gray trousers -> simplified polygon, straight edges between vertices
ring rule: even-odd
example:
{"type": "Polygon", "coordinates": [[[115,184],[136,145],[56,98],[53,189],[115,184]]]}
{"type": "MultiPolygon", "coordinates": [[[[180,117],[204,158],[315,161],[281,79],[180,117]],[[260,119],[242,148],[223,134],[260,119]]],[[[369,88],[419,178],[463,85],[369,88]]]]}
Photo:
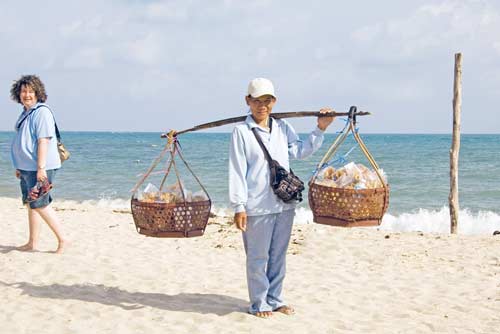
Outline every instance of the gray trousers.
{"type": "Polygon", "coordinates": [[[291,234],[295,210],[291,209],[280,213],[256,216],[247,216],[247,229],[243,234],[244,245],[247,258],[246,263],[247,279],[250,302],[249,312],[251,313],[275,310],[280,307],[286,305],[281,297],[282,289],[286,271],[286,254],[291,234]]]}

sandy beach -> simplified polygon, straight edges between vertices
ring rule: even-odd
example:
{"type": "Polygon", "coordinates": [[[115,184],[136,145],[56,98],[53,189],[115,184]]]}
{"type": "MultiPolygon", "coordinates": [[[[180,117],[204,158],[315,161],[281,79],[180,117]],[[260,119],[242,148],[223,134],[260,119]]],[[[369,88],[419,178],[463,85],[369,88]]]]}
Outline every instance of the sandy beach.
{"type": "Polygon", "coordinates": [[[292,316],[276,314],[270,319],[260,319],[246,313],[247,301],[244,254],[240,233],[229,223],[230,217],[213,217],[204,236],[190,239],[159,239],[144,237],[136,232],[131,215],[128,211],[68,202],[54,203],[72,243],[64,255],[50,253],[56,248],[56,241],[46,226],[42,227],[40,250],[36,252],[20,252],[13,249],[26,241],[28,228],[26,212],[17,199],[2,198],[0,214],[2,229],[0,236],[0,294],[1,302],[0,333],[302,333],[500,333],[500,236],[476,236],[412,233],[392,233],[371,228],[345,229],[313,224],[295,225],[288,257],[288,272],[285,284],[285,298],[298,312],[292,316]]]}

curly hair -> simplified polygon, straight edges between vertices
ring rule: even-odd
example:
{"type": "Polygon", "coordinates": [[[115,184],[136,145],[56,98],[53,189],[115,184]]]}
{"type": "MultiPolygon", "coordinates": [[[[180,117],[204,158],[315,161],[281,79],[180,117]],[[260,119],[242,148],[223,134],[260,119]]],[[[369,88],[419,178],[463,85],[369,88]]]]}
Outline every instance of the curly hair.
{"type": "Polygon", "coordinates": [[[20,97],[21,90],[22,86],[27,86],[31,87],[34,91],[36,95],[38,102],[44,102],[47,100],[47,96],[44,84],[43,83],[38,76],[34,75],[23,75],[21,78],[14,82],[11,88],[10,92],[12,100],[22,104],[20,97]]]}

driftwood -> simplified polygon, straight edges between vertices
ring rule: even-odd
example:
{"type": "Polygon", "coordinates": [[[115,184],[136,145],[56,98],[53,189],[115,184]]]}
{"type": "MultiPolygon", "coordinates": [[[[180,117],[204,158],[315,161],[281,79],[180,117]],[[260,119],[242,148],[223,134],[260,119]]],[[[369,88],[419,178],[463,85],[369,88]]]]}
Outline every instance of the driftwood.
{"type": "Polygon", "coordinates": [[[462,67],[462,54],[458,52],[455,56],[454,83],[453,112],[453,122],[452,145],[450,152],[450,190],[449,199],[450,221],[451,225],[450,229],[452,234],[456,234],[457,232],[459,208],[458,195],[458,166],[460,143],[461,105],[462,67]]]}
{"type": "MultiPolygon", "coordinates": [[[[347,116],[350,114],[347,112],[331,112],[322,114],[317,111],[299,111],[297,112],[293,112],[271,113],[272,117],[276,119],[287,118],[306,117],[310,117],[314,116],[316,117],[339,116],[347,116]]],[[[188,132],[196,131],[206,129],[234,123],[243,122],[247,116],[245,115],[216,121],[203,124],[187,129],[180,131],[174,131],[176,135],[182,134],[188,132]]],[[[370,115],[370,113],[361,111],[355,113],[355,116],[361,116],[370,115]]],[[[163,138],[167,138],[169,134],[162,134],[161,137],[163,138]]]]}

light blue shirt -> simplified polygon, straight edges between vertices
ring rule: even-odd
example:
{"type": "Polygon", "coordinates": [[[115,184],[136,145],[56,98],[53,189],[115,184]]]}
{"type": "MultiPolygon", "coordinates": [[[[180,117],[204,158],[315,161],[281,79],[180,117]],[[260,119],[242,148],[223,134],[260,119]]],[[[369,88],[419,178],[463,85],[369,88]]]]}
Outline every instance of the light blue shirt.
{"type": "Polygon", "coordinates": [[[247,215],[254,216],[277,213],[294,208],[296,203],[285,203],[274,194],[270,184],[270,170],[268,162],[251,129],[257,128],[258,133],[273,159],[279,162],[281,166],[289,170],[289,158],[300,159],[306,158],[319,149],[323,141],[323,132],[318,127],[309,135],[306,141],[301,141],[292,126],[284,120],[273,119],[271,131],[258,126],[250,114],[243,123],[236,126],[232,133],[229,157],[229,199],[235,213],[246,211],[247,215]]]}
{"type": "Polygon", "coordinates": [[[38,166],[38,139],[43,138],[49,138],[45,169],[47,170],[60,168],[61,164],[57,147],[57,140],[55,132],[55,121],[52,112],[44,104],[38,103],[33,108],[23,111],[16,122],[16,133],[11,145],[11,159],[15,169],[30,171],[36,171],[38,166]],[[26,115],[28,115],[20,126],[19,123],[26,115]],[[37,110],[33,110],[40,106],[37,110]]]}

